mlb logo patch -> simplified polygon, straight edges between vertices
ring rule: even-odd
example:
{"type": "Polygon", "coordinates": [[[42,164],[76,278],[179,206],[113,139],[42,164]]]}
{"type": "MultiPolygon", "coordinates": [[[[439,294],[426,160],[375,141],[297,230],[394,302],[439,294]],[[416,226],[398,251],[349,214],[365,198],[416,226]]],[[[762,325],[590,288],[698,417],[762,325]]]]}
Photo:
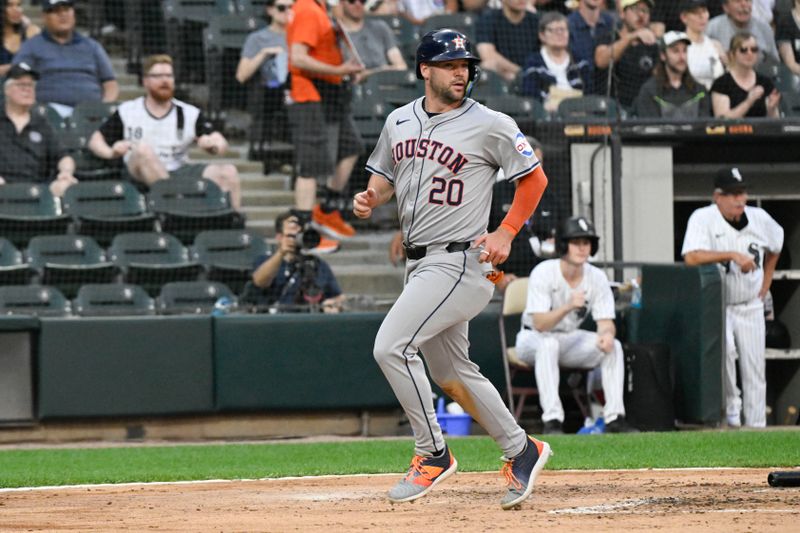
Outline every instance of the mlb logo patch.
{"type": "Polygon", "coordinates": [[[524,156],[530,158],[533,154],[533,149],[524,134],[518,132],[515,137],[514,144],[517,151],[524,156]]]}

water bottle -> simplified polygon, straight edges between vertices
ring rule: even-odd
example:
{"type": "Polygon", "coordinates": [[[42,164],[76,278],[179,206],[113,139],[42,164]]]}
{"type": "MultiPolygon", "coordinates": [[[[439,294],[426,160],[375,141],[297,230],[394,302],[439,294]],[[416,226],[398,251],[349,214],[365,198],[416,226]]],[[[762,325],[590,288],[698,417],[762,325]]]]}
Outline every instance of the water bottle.
{"type": "Polygon", "coordinates": [[[637,280],[635,278],[631,280],[632,290],[631,303],[631,307],[636,308],[642,308],[642,295],[641,288],[637,280]]]}
{"type": "Polygon", "coordinates": [[[218,317],[228,315],[233,305],[233,301],[227,296],[221,296],[215,303],[211,313],[212,316],[218,317]]]}

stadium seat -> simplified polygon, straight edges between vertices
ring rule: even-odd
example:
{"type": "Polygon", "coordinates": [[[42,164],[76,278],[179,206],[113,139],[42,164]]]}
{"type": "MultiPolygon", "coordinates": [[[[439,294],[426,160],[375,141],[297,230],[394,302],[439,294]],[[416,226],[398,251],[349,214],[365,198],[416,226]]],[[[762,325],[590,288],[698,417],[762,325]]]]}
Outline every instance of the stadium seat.
{"type": "Polygon", "coordinates": [[[510,84],[500,75],[493,71],[487,70],[481,70],[472,90],[471,97],[482,102],[487,98],[494,96],[507,95],[512,92],[510,84]]]}
{"type": "Polygon", "coordinates": [[[419,42],[420,34],[419,27],[413,24],[405,17],[398,15],[377,15],[370,18],[382,20],[387,24],[394,34],[399,48],[402,50],[405,45],[412,43],[416,46],[419,42]]]}
{"type": "Polygon", "coordinates": [[[161,180],[153,184],[148,195],[148,208],[160,218],[162,230],[176,236],[185,244],[191,244],[199,231],[214,229],[235,229],[244,227],[244,219],[242,215],[231,209],[228,198],[214,182],[203,178],[182,178],[161,180]]]}
{"type": "Polygon", "coordinates": [[[248,35],[262,25],[263,21],[254,17],[237,14],[219,15],[210,18],[208,27],[204,31],[205,63],[206,79],[216,81],[207,85],[209,90],[207,111],[211,119],[219,118],[223,113],[223,109],[237,108],[244,109],[247,102],[247,88],[236,81],[235,74],[241,50],[248,35]]]}
{"type": "Polygon", "coordinates": [[[586,121],[598,120],[599,119],[605,121],[618,119],[618,108],[616,102],[612,99],[606,97],[594,95],[586,95],[578,98],[571,98],[563,100],[558,106],[557,115],[561,120],[586,121]]]}
{"type": "Polygon", "coordinates": [[[83,145],[87,144],[91,136],[105,121],[109,117],[117,110],[118,104],[106,102],[87,101],[79,103],[75,106],[73,113],[70,119],[74,133],[80,137],[83,145]]]}
{"type": "Polygon", "coordinates": [[[794,92],[781,93],[781,99],[780,106],[785,117],[800,117],[800,93],[794,92]]]}
{"type": "Polygon", "coordinates": [[[155,314],[155,301],[139,285],[113,283],[111,284],[89,284],[81,286],[73,303],[72,308],[75,315],[85,317],[120,316],[146,316],[155,314]]]}
{"type": "Polygon", "coordinates": [[[544,109],[542,104],[537,100],[512,94],[487,96],[484,103],[491,109],[507,114],[516,121],[522,132],[532,132],[536,123],[542,121],[547,120],[548,116],[544,109]]]}
{"type": "Polygon", "coordinates": [[[64,211],[73,217],[77,233],[92,236],[103,246],[108,246],[117,233],[154,231],[156,220],[154,214],[147,212],[145,199],[130,182],[116,181],[99,181],[97,182],[80,182],[68,188],[62,200],[64,211]]]}
{"type": "Polygon", "coordinates": [[[31,267],[40,273],[41,284],[54,286],[61,290],[67,298],[75,297],[80,286],[89,283],[111,283],[119,272],[118,268],[106,260],[105,253],[95,240],[90,237],[81,235],[49,235],[32,237],[24,254],[31,267]]]}
{"type": "Polygon", "coordinates": [[[24,262],[22,253],[15,247],[13,243],[4,237],[0,237],[0,285],[19,285],[29,283],[35,272],[24,262]]]}
{"type": "Polygon", "coordinates": [[[43,317],[56,317],[69,316],[71,312],[70,302],[57,288],[39,285],[23,285],[19,286],[8,286],[0,287],[0,315],[29,315],[43,317]]]}
{"type": "Polygon", "coordinates": [[[159,314],[167,315],[176,314],[206,314],[212,311],[216,302],[223,297],[227,297],[235,308],[237,299],[230,289],[222,283],[209,281],[195,281],[193,282],[178,282],[168,283],[163,286],[156,302],[159,314]]]}
{"type": "Polygon", "coordinates": [[[238,9],[239,13],[248,16],[263,18],[265,13],[265,8],[267,4],[268,0],[237,0],[238,9]]]}
{"type": "Polygon", "coordinates": [[[380,96],[374,96],[364,92],[356,92],[352,101],[352,114],[356,127],[364,142],[367,148],[367,152],[370,152],[377,142],[379,138],[389,111],[383,100],[380,96]]]}
{"type": "MultiPolygon", "coordinates": [[[[402,106],[424,94],[424,90],[416,78],[414,71],[409,70],[405,71],[391,70],[387,70],[370,75],[363,84],[363,92],[367,96],[379,99],[391,105],[393,108],[402,106]]],[[[358,111],[354,103],[354,111],[358,111]]]]}
{"type": "Polygon", "coordinates": [[[427,34],[428,32],[442,28],[447,28],[455,30],[465,35],[471,42],[475,43],[475,26],[477,18],[476,15],[468,12],[459,12],[457,13],[450,13],[434,15],[426,19],[422,25],[420,31],[420,36],[427,34]]]}
{"type": "Polygon", "coordinates": [[[199,233],[195,239],[193,247],[194,259],[206,268],[206,278],[211,281],[218,281],[224,283],[239,295],[243,289],[245,284],[250,280],[254,262],[257,258],[266,253],[268,248],[264,239],[254,233],[243,230],[212,230],[199,233]]]}
{"type": "Polygon", "coordinates": [[[114,237],[108,251],[111,261],[123,271],[123,278],[126,283],[139,284],[152,296],[156,296],[164,283],[175,281],[195,281],[201,271],[200,265],[189,259],[188,251],[175,236],[166,233],[152,232],[121,233],[114,237]]]}
{"type": "Polygon", "coordinates": [[[53,196],[47,184],[29,183],[10,183],[0,186],[0,234],[10,240],[18,247],[22,248],[26,246],[31,237],[38,235],[66,233],[71,221],[69,216],[62,214],[59,200],[53,196]]]}

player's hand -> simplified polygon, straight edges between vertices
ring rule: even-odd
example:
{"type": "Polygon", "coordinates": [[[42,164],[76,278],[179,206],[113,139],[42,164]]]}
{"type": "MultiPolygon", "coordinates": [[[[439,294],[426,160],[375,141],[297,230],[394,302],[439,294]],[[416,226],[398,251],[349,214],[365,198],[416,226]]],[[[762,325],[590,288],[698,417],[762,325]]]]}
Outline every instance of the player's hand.
{"type": "Polygon", "coordinates": [[[584,307],[586,303],[586,296],[584,290],[574,290],[571,294],[570,304],[573,309],[579,309],[584,307]]]}
{"type": "Polygon", "coordinates": [[[609,353],[613,350],[614,344],[614,336],[610,333],[604,333],[602,334],[598,334],[597,341],[597,346],[601,351],[605,353],[609,353]]]}
{"type": "Polygon", "coordinates": [[[366,68],[356,60],[352,58],[338,66],[339,74],[343,76],[356,74],[361,72],[366,68]]]}
{"type": "Polygon", "coordinates": [[[393,237],[390,243],[389,248],[389,259],[393,266],[397,266],[401,261],[405,259],[405,250],[402,243],[402,233],[398,230],[393,237]]]}
{"type": "Polygon", "coordinates": [[[757,266],[754,259],[751,255],[747,254],[743,254],[737,253],[734,257],[735,262],[743,273],[748,273],[757,269],[757,266]]]}
{"type": "Polygon", "coordinates": [[[117,158],[121,157],[131,150],[132,146],[132,142],[125,140],[121,140],[116,142],[112,146],[112,157],[117,158]]]}
{"type": "Polygon", "coordinates": [[[61,173],[56,179],[51,182],[49,188],[52,194],[58,197],[62,197],[67,188],[74,184],[78,183],[78,180],[73,176],[65,173],[61,173]]]}
{"type": "Polygon", "coordinates": [[[480,263],[490,262],[494,267],[505,262],[509,255],[514,235],[503,227],[498,227],[494,232],[486,234],[476,239],[473,248],[484,248],[480,251],[479,260],[480,263]]]}
{"type": "Polygon", "coordinates": [[[363,219],[369,218],[371,216],[373,207],[377,206],[378,195],[374,188],[367,188],[366,190],[354,195],[353,206],[353,212],[356,217],[363,219]]]}

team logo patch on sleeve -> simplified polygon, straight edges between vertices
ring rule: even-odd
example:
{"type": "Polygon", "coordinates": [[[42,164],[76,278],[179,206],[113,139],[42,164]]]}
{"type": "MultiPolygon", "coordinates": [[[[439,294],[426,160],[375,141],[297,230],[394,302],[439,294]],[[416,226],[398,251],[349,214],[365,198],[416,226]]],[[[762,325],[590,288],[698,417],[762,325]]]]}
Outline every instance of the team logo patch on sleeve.
{"type": "Polygon", "coordinates": [[[518,132],[515,137],[514,144],[515,148],[518,152],[526,157],[530,158],[533,154],[533,149],[524,134],[518,132]]]}

